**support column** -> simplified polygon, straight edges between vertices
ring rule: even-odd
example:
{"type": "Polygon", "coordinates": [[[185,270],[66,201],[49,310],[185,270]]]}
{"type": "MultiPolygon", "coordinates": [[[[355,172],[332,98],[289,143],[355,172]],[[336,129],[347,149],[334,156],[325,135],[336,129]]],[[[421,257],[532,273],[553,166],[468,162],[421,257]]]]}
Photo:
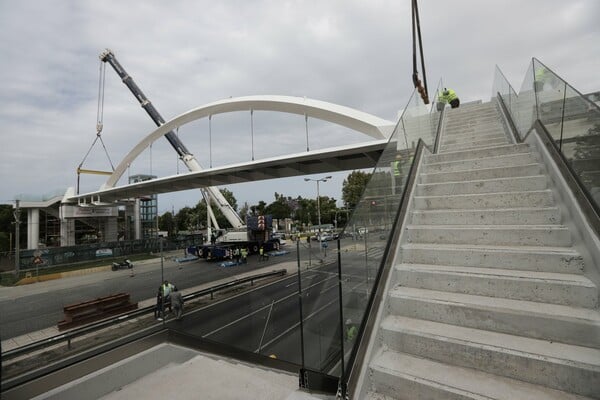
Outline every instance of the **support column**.
{"type": "Polygon", "coordinates": [[[27,227],[27,249],[38,249],[39,245],[39,209],[35,208],[31,208],[27,210],[27,218],[28,222],[27,227]]]}
{"type": "Polygon", "coordinates": [[[75,246],[75,218],[67,218],[67,215],[72,215],[72,212],[68,213],[67,207],[74,207],[65,203],[60,206],[60,212],[59,216],[60,220],[60,233],[61,237],[60,244],[61,247],[70,246],[75,246]]]}
{"type": "Polygon", "coordinates": [[[103,237],[104,241],[109,242],[113,242],[118,240],[118,226],[117,217],[107,217],[103,227],[103,237]]]}
{"type": "Polygon", "coordinates": [[[135,236],[135,240],[140,240],[142,237],[141,221],[140,210],[140,199],[136,199],[135,201],[134,210],[134,216],[135,236]]]}

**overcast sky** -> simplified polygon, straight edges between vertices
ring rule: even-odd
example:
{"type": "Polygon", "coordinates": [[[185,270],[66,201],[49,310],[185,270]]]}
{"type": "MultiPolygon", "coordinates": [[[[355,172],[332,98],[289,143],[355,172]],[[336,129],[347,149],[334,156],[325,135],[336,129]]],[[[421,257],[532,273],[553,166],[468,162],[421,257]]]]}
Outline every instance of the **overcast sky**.
{"type": "MultiPolygon", "coordinates": [[[[9,203],[19,194],[45,194],[76,185],[76,170],[95,138],[98,95],[99,53],[109,47],[166,120],[198,106],[225,98],[261,94],[300,96],[337,103],[393,121],[410,96],[412,63],[410,0],[270,1],[64,1],[0,0],[0,89],[0,127],[3,141],[0,147],[0,203],[9,203]]],[[[538,0],[534,1],[428,0],[419,3],[428,82],[432,92],[440,78],[457,92],[462,101],[489,100],[495,64],[499,65],[513,86],[519,89],[532,56],[538,58],[583,93],[600,90],[600,0],[538,0]]],[[[208,120],[200,120],[179,129],[182,140],[205,168],[250,160],[250,114],[242,112],[215,116],[212,121],[212,147],[208,146],[208,120]]],[[[153,123],[109,66],[106,71],[103,139],[115,167],[133,146],[155,128],[153,123]]],[[[306,150],[304,117],[255,111],[254,118],[255,159],[306,150]]],[[[315,197],[316,187],[300,178],[229,186],[240,204],[273,201],[274,191],[291,196],[315,197]]],[[[165,140],[161,140],[132,165],[130,173],[151,173],[162,176],[186,172],[165,140]]],[[[369,138],[324,122],[309,120],[309,142],[311,149],[362,141],[369,138]]],[[[159,197],[160,212],[197,203],[197,190],[159,197]]],[[[99,142],[84,164],[84,168],[107,170],[111,166],[99,142]]],[[[344,174],[337,173],[332,181],[321,185],[321,194],[340,199],[344,174]]],[[[97,189],[104,179],[82,174],[81,192],[97,189]]]]}

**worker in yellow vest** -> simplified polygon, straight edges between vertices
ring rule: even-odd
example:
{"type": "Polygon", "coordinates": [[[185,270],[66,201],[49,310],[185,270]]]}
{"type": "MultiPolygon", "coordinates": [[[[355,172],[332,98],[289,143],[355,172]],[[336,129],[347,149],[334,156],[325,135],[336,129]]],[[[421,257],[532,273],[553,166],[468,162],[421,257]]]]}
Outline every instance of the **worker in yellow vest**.
{"type": "Polygon", "coordinates": [[[455,91],[451,89],[444,88],[442,92],[438,97],[438,102],[443,104],[448,103],[450,104],[451,108],[458,108],[460,104],[460,101],[455,91]]]}

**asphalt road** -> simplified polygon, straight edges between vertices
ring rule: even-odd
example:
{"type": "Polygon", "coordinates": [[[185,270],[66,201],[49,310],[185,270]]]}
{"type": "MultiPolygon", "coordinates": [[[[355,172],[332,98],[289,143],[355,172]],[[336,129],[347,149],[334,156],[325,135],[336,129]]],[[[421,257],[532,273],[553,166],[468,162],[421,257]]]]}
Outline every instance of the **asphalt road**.
{"type": "MultiPolygon", "coordinates": [[[[160,260],[134,267],[134,277],[130,277],[130,271],[124,270],[95,273],[85,277],[63,278],[58,285],[48,282],[17,288],[3,288],[0,297],[0,336],[2,340],[54,326],[64,318],[62,307],[122,292],[129,293],[133,302],[154,298],[161,281],[160,260]],[[11,293],[18,290],[21,294],[16,296],[11,293]]],[[[164,261],[164,278],[172,282],[181,290],[225,278],[231,278],[238,273],[259,269],[271,264],[275,270],[278,263],[296,259],[295,246],[288,246],[290,254],[274,257],[267,261],[258,262],[258,256],[249,256],[247,264],[231,268],[220,267],[218,262],[209,262],[202,260],[180,264],[170,260],[164,261]]]]}
{"type": "MultiPolygon", "coordinates": [[[[168,321],[170,327],[206,339],[227,344],[247,351],[276,356],[280,359],[301,364],[300,317],[297,274],[292,274],[286,278],[241,294],[185,315],[183,321],[168,321]]],[[[129,292],[134,302],[154,297],[161,280],[160,262],[149,265],[135,269],[135,276],[130,278],[127,270],[102,273],[102,279],[92,279],[75,286],[26,294],[15,299],[0,298],[0,335],[3,339],[55,325],[63,317],[62,306],[121,292],[129,292]]],[[[312,242],[311,267],[302,269],[302,313],[305,365],[310,368],[327,371],[339,357],[340,339],[337,263],[319,264],[317,258],[321,254],[312,242]]],[[[257,256],[250,257],[247,265],[226,268],[203,260],[179,265],[172,261],[164,262],[164,277],[183,289],[225,278],[231,278],[241,272],[262,268],[267,265],[276,269],[278,263],[298,260],[294,244],[285,247],[291,253],[260,262],[257,256]]],[[[365,279],[372,279],[382,251],[381,244],[373,243],[367,256],[359,251],[342,253],[344,318],[351,316],[358,322],[367,297],[365,279]],[[365,260],[371,260],[365,267],[365,260]]],[[[308,266],[308,246],[302,243],[300,258],[303,266],[308,266]]]]}
{"type": "MultiPolygon", "coordinates": [[[[206,339],[226,344],[251,352],[258,352],[265,355],[274,355],[278,358],[301,365],[302,356],[300,317],[297,274],[286,278],[186,315],[182,321],[169,321],[169,327],[206,339]]],[[[339,357],[340,343],[340,320],[339,313],[337,263],[332,263],[302,271],[302,306],[305,366],[319,370],[331,368],[339,357]]],[[[349,304],[358,296],[365,293],[364,276],[364,265],[360,262],[355,265],[346,265],[343,289],[344,303],[349,304]]]]}

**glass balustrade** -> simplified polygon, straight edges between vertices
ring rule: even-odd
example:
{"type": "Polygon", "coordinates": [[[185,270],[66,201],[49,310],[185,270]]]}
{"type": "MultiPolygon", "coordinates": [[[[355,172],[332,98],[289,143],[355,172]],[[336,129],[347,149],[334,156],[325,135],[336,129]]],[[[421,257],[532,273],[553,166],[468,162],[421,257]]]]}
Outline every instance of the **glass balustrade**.
{"type": "Polygon", "coordinates": [[[518,95],[515,94],[510,85],[497,66],[492,97],[499,95],[506,106],[517,128],[519,137],[523,139],[537,119],[541,122],[582,186],[596,210],[600,210],[600,107],[588,97],[583,95],[541,62],[534,58],[530,64],[518,95]]]}

